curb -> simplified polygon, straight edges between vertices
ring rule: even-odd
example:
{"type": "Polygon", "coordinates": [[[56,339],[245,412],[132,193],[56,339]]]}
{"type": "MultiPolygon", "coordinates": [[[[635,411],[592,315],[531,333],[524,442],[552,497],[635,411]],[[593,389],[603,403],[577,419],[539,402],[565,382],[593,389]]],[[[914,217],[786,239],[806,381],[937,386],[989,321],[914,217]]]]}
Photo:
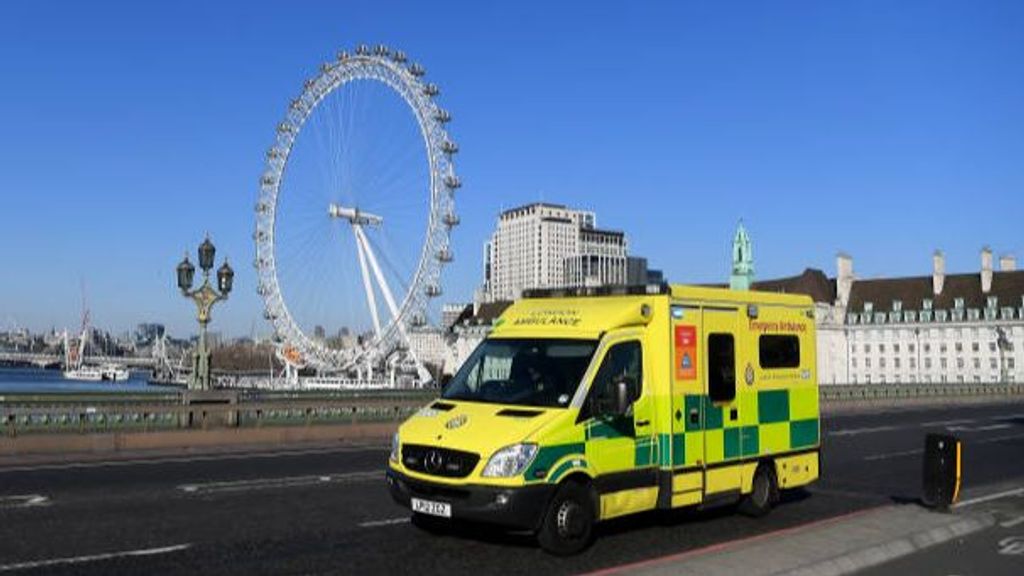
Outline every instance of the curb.
{"type": "Polygon", "coordinates": [[[849,574],[888,562],[990,527],[995,524],[995,518],[989,514],[979,514],[971,517],[962,519],[950,524],[907,536],[891,542],[870,547],[791,570],[775,573],[779,575],[800,576],[836,576],[849,574]]]}

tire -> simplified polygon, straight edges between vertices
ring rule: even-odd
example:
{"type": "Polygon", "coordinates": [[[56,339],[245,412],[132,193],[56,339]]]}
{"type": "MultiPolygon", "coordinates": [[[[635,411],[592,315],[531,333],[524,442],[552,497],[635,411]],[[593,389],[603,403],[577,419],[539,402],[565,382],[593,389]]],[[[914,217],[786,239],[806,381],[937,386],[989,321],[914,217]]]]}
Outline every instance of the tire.
{"type": "Polygon", "coordinates": [[[761,517],[767,514],[778,500],[779,492],[774,467],[771,463],[763,463],[756,470],[752,483],[751,493],[745,496],[739,506],[741,513],[753,517],[761,517]]]}
{"type": "Polygon", "coordinates": [[[589,489],[584,485],[570,481],[560,487],[550,502],[537,535],[540,546],[549,553],[559,556],[567,556],[576,554],[587,548],[592,541],[596,516],[594,505],[589,489]]]}

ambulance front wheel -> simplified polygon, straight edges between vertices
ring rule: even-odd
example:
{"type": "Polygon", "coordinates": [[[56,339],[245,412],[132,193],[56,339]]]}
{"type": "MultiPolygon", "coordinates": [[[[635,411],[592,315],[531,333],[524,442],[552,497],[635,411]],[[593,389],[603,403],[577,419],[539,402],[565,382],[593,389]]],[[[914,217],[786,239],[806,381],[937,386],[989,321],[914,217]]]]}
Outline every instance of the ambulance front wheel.
{"type": "Polygon", "coordinates": [[[743,498],[740,504],[740,511],[748,516],[759,517],[766,515],[777,501],[779,497],[779,491],[774,467],[771,462],[765,462],[758,466],[753,479],[751,492],[743,498]]]}
{"type": "Polygon", "coordinates": [[[554,495],[543,518],[537,537],[540,545],[546,551],[554,555],[565,556],[575,554],[585,549],[592,540],[596,515],[592,496],[588,488],[580,483],[570,481],[563,484],[554,495]]]}

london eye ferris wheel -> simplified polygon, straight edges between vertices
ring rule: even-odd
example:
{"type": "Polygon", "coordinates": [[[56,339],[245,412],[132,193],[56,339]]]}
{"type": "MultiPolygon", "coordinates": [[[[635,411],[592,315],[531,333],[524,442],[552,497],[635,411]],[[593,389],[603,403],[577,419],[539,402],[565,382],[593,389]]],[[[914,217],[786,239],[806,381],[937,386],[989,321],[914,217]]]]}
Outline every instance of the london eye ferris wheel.
{"type": "Polygon", "coordinates": [[[342,52],[306,82],[300,95],[292,100],[267,153],[256,209],[255,244],[259,293],[287,363],[312,367],[323,373],[367,375],[385,364],[413,370],[426,379],[423,363],[409,344],[409,333],[430,322],[437,309],[442,268],[453,259],[448,234],[460,222],[454,210],[454,193],[461,185],[452,161],[459,148],[446,132],[451,115],[438,105],[439,86],[426,81],[424,68],[409,61],[404,53],[381,46],[360,45],[353,53],[342,52]]]}

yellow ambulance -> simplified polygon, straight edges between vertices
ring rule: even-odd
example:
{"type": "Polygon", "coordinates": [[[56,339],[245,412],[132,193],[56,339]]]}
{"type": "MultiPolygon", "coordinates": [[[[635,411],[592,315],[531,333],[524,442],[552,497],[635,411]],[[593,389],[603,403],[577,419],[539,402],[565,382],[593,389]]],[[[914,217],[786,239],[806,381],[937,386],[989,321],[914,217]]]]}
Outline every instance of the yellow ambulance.
{"type": "Polygon", "coordinates": [[[412,510],[414,523],[431,530],[451,520],[483,522],[536,533],[540,546],[554,554],[572,554],[588,546],[596,522],[642,511],[735,502],[750,515],[764,515],[778,499],[780,490],[807,485],[818,477],[820,437],[813,304],[807,296],[689,286],[653,285],[605,289],[534,291],[509,307],[495,323],[492,331],[445,386],[440,397],[403,423],[393,439],[386,479],[393,499],[412,510]]]}

